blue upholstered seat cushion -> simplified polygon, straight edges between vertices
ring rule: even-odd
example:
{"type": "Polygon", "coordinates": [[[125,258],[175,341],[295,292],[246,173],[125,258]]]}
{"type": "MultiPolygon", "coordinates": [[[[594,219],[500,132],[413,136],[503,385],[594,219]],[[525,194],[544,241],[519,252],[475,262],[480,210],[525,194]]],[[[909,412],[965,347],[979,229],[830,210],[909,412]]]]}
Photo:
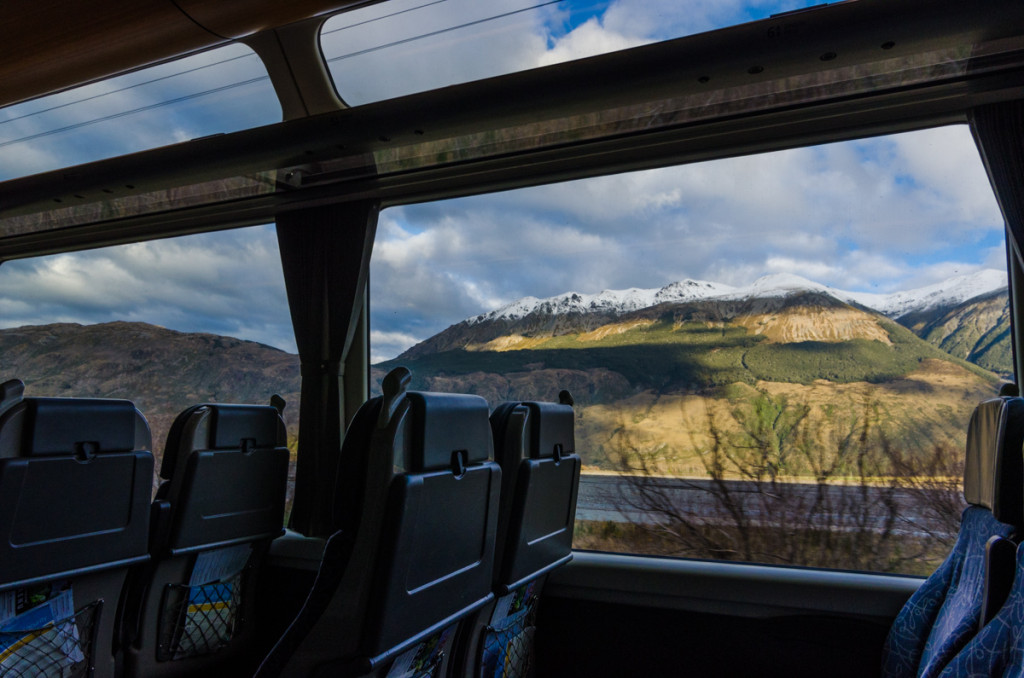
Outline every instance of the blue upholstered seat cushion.
{"type": "Polygon", "coordinates": [[[964,512],[957,540],[949,556],[908,601],[894,622],[883,649],[883,678],[936,677],[951,659],[971,640],[978,627],[984,595],[985,544],[991,536],[1010,537],[1014,527],[997,521],[989,510],[981,507],[969,506],[964,512]]]}
{"type": "Polygon", "coordinates": [[[998,613],[948,664],[941,674],[942,678],[975,677],[979,678],[998,677],[1024,677],[1024,548],[1018,548],[1016,560],[1016,575],[1008,598],[998,613]]]}

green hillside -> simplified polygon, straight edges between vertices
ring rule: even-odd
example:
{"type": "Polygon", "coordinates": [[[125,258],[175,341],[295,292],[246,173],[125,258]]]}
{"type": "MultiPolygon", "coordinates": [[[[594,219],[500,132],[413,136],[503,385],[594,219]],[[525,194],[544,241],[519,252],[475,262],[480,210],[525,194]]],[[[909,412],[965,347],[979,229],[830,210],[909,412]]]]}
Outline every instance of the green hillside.
{"type": "MultiPolygon", "coordinates": [[[[651,389],[661,393],[696,391],[734,383],[754,384],[761,381],[807,384],[822,379],[838,383],[864,382],[881,383],[906,376],[928,358],[948,360],[992,383],[996,377],[962,360],[954,358],[895,323],[879,320],[891,343],[857,338],[840,342],[810,341],[776,343],[749,332],[746,328],[728,324],[713,328],[702,322],[675,323],[663,318],[651,324],[583,342],[578,334],[550,337],[521,350],[489,351],[453,350],[393,360],[376,366],[383,372],[400,363],[412,369],[415,378],[424,386],[437,377],[484,373],[507,374],[549,369],[588,371],[602,369],[621,374],[635,391],[651,389]]],[[[596,401],[608,400],[597,393],[596,401]]]]}
{"type": "Polygon", "coordinates": [[[952,355],[969,361],[993,372],[1007,377],[1013,373],[1008,300],[1008,294],[1005,290],[973,299],[937,315],[921,325],[918,335],[952,355]]]}

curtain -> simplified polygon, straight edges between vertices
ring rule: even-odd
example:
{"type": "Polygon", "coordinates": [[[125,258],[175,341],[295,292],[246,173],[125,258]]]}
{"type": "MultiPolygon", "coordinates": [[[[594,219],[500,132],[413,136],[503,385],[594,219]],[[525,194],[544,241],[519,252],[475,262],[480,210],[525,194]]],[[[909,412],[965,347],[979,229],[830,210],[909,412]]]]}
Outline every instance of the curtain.
{"type": "MultiPolygon", "coordinates": [[[[301,364],[301,398],[295,492],[290,527],[308,536],[322,536],[331,533],[330,517],[336,471],[343,430],[341,367],[353,342],[364,297],[379,207],[377,202],[358,202],[305,209],[278,215],[277,230],[290,310],[301,364]]],[[[351,375],[364,380],[366,375],[351,375]]]]}
{"type": "Polygon", "coordinates": [[[969,120],[973,134],[1005,221],[1007,241],[1011,331],[1014,366],[1018,380],[1021,373],[1020,328],[1015,320],[1018,315],[1018,301],[1024,288],[1024,260],[1021,249],[1024,244],[1024,100],[1014,100],[980,106],[970,111],[969,120]]]}

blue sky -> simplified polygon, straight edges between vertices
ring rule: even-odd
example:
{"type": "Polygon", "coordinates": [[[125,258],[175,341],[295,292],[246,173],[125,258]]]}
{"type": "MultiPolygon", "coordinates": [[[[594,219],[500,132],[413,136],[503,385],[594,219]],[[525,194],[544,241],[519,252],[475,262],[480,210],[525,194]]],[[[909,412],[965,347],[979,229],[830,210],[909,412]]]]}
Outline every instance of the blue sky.
{"type": "MultiPolygon", "coordinates": [[[[663,285],[686,277],[743,285],[766,273],[791,272],[843,289],[883,292],[907,289],[1003,263],[1001,220],[968,130],[958,127],[610,177],[438,203],[391,208],[382,214],[371,272],[373,359],[388,358],[453,323],[521,297],[663,285]]],[[[718,0],[620,0],[548,3],[541,0],[392,0],[329,21],[323,47],[342,97],[354,104],[695,33],[802,7],[809,3],[718,0]]],[[[145,321],[181,330],[228,334],[294,350],[273,228],[257,228],[6,263],[0,267],[0,327],[57,322],[145,321]]],[[[237,46],[0,111],[0,180],[278,120],[281,113],[258,59],[237,46]]]]}

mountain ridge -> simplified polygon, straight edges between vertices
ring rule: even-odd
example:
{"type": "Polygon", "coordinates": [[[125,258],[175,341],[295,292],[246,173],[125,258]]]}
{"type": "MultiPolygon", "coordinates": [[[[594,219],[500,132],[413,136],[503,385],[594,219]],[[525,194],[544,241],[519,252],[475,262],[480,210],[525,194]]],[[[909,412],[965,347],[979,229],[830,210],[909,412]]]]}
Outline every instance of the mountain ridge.
{"type": "Polygon", "coordinates": [[[928,286],[886,294],[846,291],[824,285],[794,274],[781,273],[762,276],[749,285],[738,287],[716,282],[687,279],[653,289],[633,288],[622,290],[605,290],[594,295],[572,291],[546,298],[524,297],[489,312],[470,317],[462,321],[470,325],[493,320],[516,320],[531,314],[591,313],[622,314],[660,304],[702,300],[731,300],[752,297],[780,296],[801,291],[825,292],[847,303],[854,302],[893,318],[942,306],[961,303],[969,299],[1007,286],[1005,272],[992,269],[984,269],[975,273],[957,276],[928,286]]]}
{"type": "Polygon", "coordinates": [[[683,280],[655,289],[606,290],[592,295],[570,292],[545,299],[526,297],[491,311],[463,320],[405,350],[397,359],[408,360],[453,350],[498,351],[537,349],[556,336],[575,335],[579,341],[623,332],[671,315],[673,323],[698,320],[710,324],[736,321],[753,335],[775,342],[818,341],[834,342],[860,338],[891,343],[878,318],[892,319],[939,348],[957,343],[953,356],[974,362],[984,356],[984,368],[1005,376],[1011,373],[1008,332],[992,332],[997,321],[990,327],[978,325],[993,315],[973,316],[963,309],[946,324],[971,316],[972,331],[958,331],[952,326],[939,333],[927,325],[955,309],[1006,289],[1005,273],[987,269],[920,288],[884,295],[844,292],[793,274],[772,274],[741,288],[707,281],[683,280]],[[809,309],[800,315],[786,310],[802,304],[809,309]],[[970,337],[987,345],[961,347],[970,337]]]}

